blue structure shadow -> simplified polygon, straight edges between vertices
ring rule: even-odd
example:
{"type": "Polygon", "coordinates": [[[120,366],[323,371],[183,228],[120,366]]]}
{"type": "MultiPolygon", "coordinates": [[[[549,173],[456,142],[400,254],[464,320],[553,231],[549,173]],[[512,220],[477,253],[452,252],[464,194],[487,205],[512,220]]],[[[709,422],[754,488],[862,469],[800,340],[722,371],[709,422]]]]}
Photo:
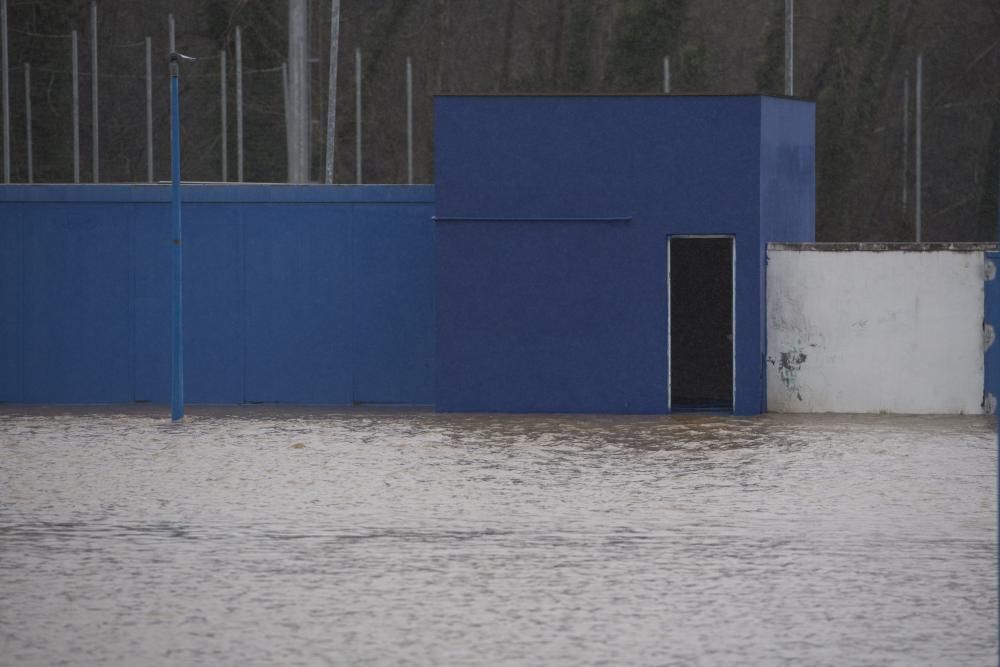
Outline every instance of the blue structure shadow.
{"type": "Polygon", "coordinates": [[[753,414],[766,410],[764,385],[765,321],[765,247],[770,241],[809,242],[814,240],[815,110],[813,102],[756,96],[443,96],[436,99],[436,407],[444,411],[658,413],[668,412],[668,359],[667,237],[682,235],[725,235],[734,237],[735,253],[735,414],[753,414]]]}
{"type": "MultiPolygon", "coordinates": [[[[184,185],[185,377],[187,403],[289,402],[323,404],[378,403],[429,404],[433,402],[433,186],[204,186],[184,185]]],[[[170,376],[170,248],[169,193],[167,186],[8,186],[0,189],[0,401],[42,403],[169,402],[170,376]]]]}

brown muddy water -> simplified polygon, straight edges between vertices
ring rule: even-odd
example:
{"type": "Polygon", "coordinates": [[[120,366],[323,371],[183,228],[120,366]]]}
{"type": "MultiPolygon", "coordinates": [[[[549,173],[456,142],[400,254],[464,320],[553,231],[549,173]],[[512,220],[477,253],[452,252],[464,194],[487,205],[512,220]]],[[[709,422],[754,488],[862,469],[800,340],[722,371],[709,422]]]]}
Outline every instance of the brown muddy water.
{"type": "Polygon", "coordinates": [[[997,664],[997,448],[992,419],[969,417],[810,416],[719,417],[460,416],[388,410],[193,409],[185,424],[170,425],[163,409],[20,409],[0,410],[0,664],[11,665],[978,665],[997,664]]]}

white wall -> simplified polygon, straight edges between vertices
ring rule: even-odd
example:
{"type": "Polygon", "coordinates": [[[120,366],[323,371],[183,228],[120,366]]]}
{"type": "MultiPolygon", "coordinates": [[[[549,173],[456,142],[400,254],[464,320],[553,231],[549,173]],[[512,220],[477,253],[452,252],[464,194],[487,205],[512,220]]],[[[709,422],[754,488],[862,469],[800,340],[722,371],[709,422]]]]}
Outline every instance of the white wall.
{"type": "Polygon", "coordinates": [[[767,409],[777,412],[981,413],[984,372],[983,316],[983,252],[946,250],[892,251],[782,249],[768,248],[767,283],[767,409]]]}

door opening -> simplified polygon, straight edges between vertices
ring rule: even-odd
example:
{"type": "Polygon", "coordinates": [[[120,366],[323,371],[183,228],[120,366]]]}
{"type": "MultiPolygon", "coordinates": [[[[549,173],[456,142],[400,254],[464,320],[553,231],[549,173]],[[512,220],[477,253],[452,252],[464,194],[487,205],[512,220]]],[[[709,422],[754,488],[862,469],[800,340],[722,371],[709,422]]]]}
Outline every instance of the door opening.
{"type": "Polygon", "coordinates": [[[734,400],[734,253],[733,236],[674,236],[668,238],[669,360],[668,407],[671,412],[698,411],[732,411],[734,400]]]}

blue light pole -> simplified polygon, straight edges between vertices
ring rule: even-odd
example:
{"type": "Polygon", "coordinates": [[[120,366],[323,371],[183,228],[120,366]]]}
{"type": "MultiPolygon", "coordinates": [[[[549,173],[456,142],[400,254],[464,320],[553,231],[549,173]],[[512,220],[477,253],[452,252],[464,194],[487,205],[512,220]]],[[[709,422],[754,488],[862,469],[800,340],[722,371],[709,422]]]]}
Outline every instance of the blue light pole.
{"type": "Polygon", "coordinates": [[[194,59],[172,51],[169,58],[171,109],[171,205],[173,260],[172,320],[171,395],[171,419],[176,422],[184,418],[183,379],[182,274],[182,244],[180,170],[179,70],[179,61],[194,59]]]}

